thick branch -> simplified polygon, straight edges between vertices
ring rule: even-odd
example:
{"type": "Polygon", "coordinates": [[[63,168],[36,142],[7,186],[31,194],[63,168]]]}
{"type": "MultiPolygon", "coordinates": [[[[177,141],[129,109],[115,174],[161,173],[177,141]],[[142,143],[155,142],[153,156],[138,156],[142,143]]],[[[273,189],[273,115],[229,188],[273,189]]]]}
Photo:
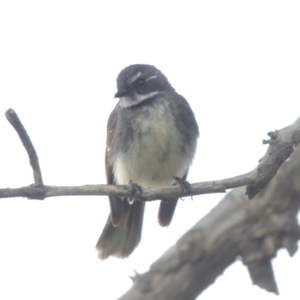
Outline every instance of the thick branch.
{"type": "Polygon", "coordinates": [[[123,296],[118,300],[139,300],[168,299],[179,300],[183,299],[190,300],[194,299],[205,289],[214,282],[237,257],[241,257],[243,262],[248,268],[253,283],[267,290],[279,294],[272,269],[271,259],[276,256],[277,249],[286,248],[292,256],[297,250],[297,242],[300,238],[300,230],[297,219],[300,203],[300,145],[287,163],[286,161],[276,176],[265,190],[257,195],[253,201],[248,201],[242,188],[235,189],[231,192],[205,217],[184,235],[159,259],[151,266],[149,271],[142,275],[137,275],[133,280],[133,287],[123,296]]]}
{"type": "Polygon", "coordinates": [[[255,173],[254,178],[255,176],[254,182],[253,182],[247,186],[247,193],[250,199],[253,199],[259,192],[265,188],[270,181],[276,174],[278,170],[284,161],[290,156],[294,149],[300,142],[300,117],[295,123],[280,130],[273,131],[268,133],[270,140],[263,140],[263,144],[269,144],[268,150],[265,155],[260,161],[259,165],[257,167],[253,172],[255,173]]]}
{"type": "MultiPolygon", "coordinates": [[[[189,192],[183,192],[181,188],[177,187],[148,188],[144,186],[142,195],[134,196],[142,201],[151,201],[163,198],[165,199],[170,198],[213,193],[225,192],[228,189],[234,188],[247,185],[247,193],[251,200],[260,191],[265,187],[276,174],[282,163],[289,157],[292,152],[294,147],[300,142],[300,117],[294,124],[269,134],[272,139],[263,142],[269,144],[266,154],[257,167],[252,171],[248,173],[234,177],[221,180],[211,181],[192,184],[189,192]]],[[[17,197],[25,197],[33,199],[43,199],[48,197],[63,196],[114,195],[124,197],[128,197],[132,196],[130,186],[91,185],[67,187],[68,186],[49,186],[43,185],[41,171],[39,166],[37,154],[25,129],[14,111],[11,109],[6,112],[7,118],[17,132],[29,156],[30,162],[33,169],[35,184],[29,186],[13,189],[0,189],[0,198],[17,197]]]]}

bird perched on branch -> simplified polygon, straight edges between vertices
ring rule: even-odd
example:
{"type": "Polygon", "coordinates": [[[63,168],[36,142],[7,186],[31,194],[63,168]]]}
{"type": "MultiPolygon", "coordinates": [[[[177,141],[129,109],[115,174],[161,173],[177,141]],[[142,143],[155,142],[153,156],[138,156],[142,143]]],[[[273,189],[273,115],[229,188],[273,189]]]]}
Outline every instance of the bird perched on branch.
{"type": "MultiPolygon", "coordinates": [[[[105,158],[107,183],[125,185],[131,182],[142,186],[153,187],[159,187],[177,184],[180,180],[185,181],[196,150],[197,140],[199,133],[198,126],[193,112],[187,101],[175,91],[164,74],[152,65],[142,64],[136,64],[127,67],[121,71],[117,79],[117,92],[115,96],[119,101],[109,117],[107,128],[107,142],[105,158]]],[[[99,252],[99,258],[104,259],[110,256],[122,258],[128,257],[140,242],[143,222],[145,202],[137,200],[132,202],[115,196],[109,196],[111,212],[96,247],[99,252]]],[[[158,221],[161,226],[168,226],[171,222],[177,204],[178,198],[161,200],[158,216],[158,221]]]]}

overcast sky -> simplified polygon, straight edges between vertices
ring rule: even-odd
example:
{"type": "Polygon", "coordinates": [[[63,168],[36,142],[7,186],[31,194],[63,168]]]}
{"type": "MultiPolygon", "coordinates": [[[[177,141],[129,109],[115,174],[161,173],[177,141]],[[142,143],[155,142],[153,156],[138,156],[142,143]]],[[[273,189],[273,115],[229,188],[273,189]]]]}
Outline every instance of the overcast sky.
{"type": "MultiPolygon", "coordinates": [[[[48,185],[76,185],[105,183],[104,158],[107,118],[115,105],[116,77],[125,66],[137,63],[152,63],[163,72],[177,91],[187,99],[195,112],[201,133],[196,156],[188,178],[190,182],[219,179],[241,174],[254,168],[266,149],[262,142],[267,132],[287,126],[300,116],[300,1],[294,1],[66,1],[24,1],[2,0],[0,6],[0,188],[25,186],[34,182],[26,153],[16,134],[3,115],[8,108],[15,109],[26,128],[38,152],[44,181],[48,185]]],[[[147,270],[152,262],[162,255],[179,237],[219,202],[224,195],[206,195],[180,201],[170,228],[160,228],[157,222],[158,203],[147,204],[142,241],[129,259],[121,260],[111,258],[103,262],[97,259],[95,245],[110,212],[107,197],[70,197],[50,198],[43,201],[31,201],[24,199],[0,199],[0,299],[102,299],[113,300],[124,293],[131,285],[130,275],[147,270]]],[[[283,249],[273,263],[281,296],[277,297],[253,286],[246,270],[240,261],[235,263],[200,298],[204,300],[220,298],[241,299],[286,300],[299,299],[300,252],[291,259],[283,249]]]]}

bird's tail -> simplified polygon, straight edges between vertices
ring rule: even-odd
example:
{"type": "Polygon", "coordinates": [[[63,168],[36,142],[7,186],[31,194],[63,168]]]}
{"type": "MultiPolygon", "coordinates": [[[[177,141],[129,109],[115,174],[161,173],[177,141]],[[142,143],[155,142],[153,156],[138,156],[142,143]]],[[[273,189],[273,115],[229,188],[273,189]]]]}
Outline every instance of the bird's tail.
{"type": "Polygon", "coordinates": [[[165,227],[169,226],[172,220],[175,211],[176,205],[177,207],[178,198],[174,198],[176,199],[168,199],[167,201],[163,200],[161,200],[158,216],[158,221],[161,226],[165,227]]]}
{"type": "Polygon", "coordinates": [[[111,256],[122,258],[128,257],[138,245],[141,239],[142,228],[145,203],[140,201],[136,201],[131,205],[124,200],[124,207],[122,220],[118,226],[114,227],[111,221],[111,217],[109,215],[107,222],[99,239],[96,245],[96,249],[99,251],[98,256],[101,259],[105,259],[111,256]]]}

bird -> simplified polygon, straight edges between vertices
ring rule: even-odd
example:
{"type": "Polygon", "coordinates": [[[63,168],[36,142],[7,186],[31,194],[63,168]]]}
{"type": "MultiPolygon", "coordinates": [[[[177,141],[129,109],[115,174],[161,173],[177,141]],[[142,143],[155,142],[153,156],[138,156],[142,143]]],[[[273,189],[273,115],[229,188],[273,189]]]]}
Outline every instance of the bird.
{"type": "MultiPolygon", "coordinates": [[[[195,116],[189,104],[184,97],[177,93],[163,73],[153,65],[145,64],[136,64],[128,66],[121,71],[117,78],[117,92],[114,97],[120,99],[108,118],[105,158],[107,184],[118,185],[126,185],[130,183],[143,187],[160,187],[178,184],[180,181],[185,182],[196,151],[199,129],[195,116]]],[[[110,214],[96,246],[99,259],[106,259],[110,256],[125,258],[129,256],[138,245],[141,240],[145,202],[137,200],[133,201],[129,199],[109,195],[110,214]]],[[[179,198],[161,199],[158,215],[158,221],[161,226],[168,226],[171,222],[179,198]]]]}

